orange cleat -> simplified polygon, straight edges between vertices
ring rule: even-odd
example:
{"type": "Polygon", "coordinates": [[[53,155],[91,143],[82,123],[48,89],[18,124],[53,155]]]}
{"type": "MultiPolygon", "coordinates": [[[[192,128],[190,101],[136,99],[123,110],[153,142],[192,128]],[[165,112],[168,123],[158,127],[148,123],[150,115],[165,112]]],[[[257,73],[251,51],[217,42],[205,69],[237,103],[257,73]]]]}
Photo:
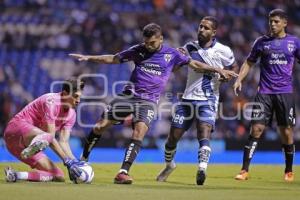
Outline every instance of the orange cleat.
{"type": "Polygon", "coordinates": [[[245,170],[241,170],[241,172],[237,175],[235,177],[236,180],[247,180],[249,177],[249,173],[245,170]]]}
{"type": "Polygon", "coordinates": [[[291,182],[294,181],[294,176],[293,172],[286,172],[284,176],[284,180],[287,182],[291,182]]]}

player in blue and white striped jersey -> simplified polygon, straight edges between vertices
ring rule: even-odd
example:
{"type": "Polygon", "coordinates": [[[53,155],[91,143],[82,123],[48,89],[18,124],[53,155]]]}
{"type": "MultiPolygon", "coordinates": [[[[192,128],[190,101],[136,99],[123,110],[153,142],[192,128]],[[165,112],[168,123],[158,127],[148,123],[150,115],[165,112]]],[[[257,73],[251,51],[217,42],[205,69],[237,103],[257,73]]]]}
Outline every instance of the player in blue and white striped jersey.
{"type": "MultiPolygon", "coordinates": [[[[171,129],[165,145],[165,157],[166,167],[161,171],[157,177],[157,181],[165,181],[171,173],[176,167],[174,159],[177,143],[182,136],[191,126],[194,120],[196,120],[197,134],[197,138],[199,142],[198,159],[199,163],[196,178],[196,183],[199,185],[203,185],[206,177],[206,172],[211,150],[209,142],[211,133],[214,129],[218,106],[219,100],[219,86],[223,79],[217,73],[201,73],[188,69],[188,76],[185,90],[180,104],[176,108],[176,112],[172,120],[171,129]]],[[[224,67],[233,68],[236,72],[238,69],[232,50],[228,47],[218,42],[215,37],[218,25],[218,22],[216,18],[210,16],[206,16],[200,22],[198,30],[198,41],[188,42],[181,50],[188,54],[192,58],[199,61],[204,62],[208,65],[218,67],[223,69],[224,67]]]]}

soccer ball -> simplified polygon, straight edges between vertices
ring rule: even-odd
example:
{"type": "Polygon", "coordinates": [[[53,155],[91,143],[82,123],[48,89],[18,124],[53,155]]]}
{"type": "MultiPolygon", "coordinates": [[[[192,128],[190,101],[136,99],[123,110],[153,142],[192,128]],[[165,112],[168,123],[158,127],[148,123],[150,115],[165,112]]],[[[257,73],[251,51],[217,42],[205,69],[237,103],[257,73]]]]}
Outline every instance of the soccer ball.
{"type": "Polygon", "coordinates": [[[81,170],[82,171],[80,177],[79,177],[76,179],[72,181],[76,184],[78,184],[84,183],[88,184],[92,182],[94,176],[94,172],[91,166],[87,163],[85,164],[84,165],[79,167],[81,170]]]}

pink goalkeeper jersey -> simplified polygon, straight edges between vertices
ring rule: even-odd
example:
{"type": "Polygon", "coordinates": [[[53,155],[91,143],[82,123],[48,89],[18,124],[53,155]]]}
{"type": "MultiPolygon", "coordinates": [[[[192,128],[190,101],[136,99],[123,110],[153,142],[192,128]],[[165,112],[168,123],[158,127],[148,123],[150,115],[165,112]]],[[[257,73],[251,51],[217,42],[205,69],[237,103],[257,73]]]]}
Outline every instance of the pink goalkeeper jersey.
{"type": "Polygon", "coordinates": [[[76,111],[72,108],[65,110],[63,109],[61,101],[61,93],[48,93],[39,97],[29,104],[15,116],[12,120],[18,120],[25,121],[45,131],[46,131],[46,124],[55,124],[56,131],[61,131],[59,130],[66,129],[71,130],[75,123],[76,119],[76,111]]]}

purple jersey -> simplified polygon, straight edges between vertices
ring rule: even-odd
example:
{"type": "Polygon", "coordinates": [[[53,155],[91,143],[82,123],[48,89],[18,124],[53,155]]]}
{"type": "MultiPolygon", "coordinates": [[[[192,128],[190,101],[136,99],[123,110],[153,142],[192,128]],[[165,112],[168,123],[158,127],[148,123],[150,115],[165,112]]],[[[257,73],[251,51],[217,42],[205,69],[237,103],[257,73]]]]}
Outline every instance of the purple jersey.
{"type": "Polygon", "coordinates": [[[133,84],[125,86],[125,90],[131,90],[135,96],[143,99],[152,101],[156,103],[160,100],[160,94],[161,94],[168,80],[174,66],[179,66],[184,65],[189,63],[190,58],[186,56],[179,52],[175,49],[165,45],[162,45],[162,47],[159,51],[150,53],[142,44],[131,47],[127,50],[121,52],[117,54],[121,62],[133,61],[135,64],[135,68],[131,75],[130,82],[133,84]]]}
{"type": "Polygon", "coordinates": [[[261,68],[259,86],[258,93],[267,94],[289,93],[293,93],[292,78],[292,74],[295,56],[300,61],[300,40],[295,36],[287,34],[284,38],[276,38],[268,36],[263,36],[259,38],[255,41],[247,60],[251,62],[256,62],[260,56],[260,70],[261,68]]]}

